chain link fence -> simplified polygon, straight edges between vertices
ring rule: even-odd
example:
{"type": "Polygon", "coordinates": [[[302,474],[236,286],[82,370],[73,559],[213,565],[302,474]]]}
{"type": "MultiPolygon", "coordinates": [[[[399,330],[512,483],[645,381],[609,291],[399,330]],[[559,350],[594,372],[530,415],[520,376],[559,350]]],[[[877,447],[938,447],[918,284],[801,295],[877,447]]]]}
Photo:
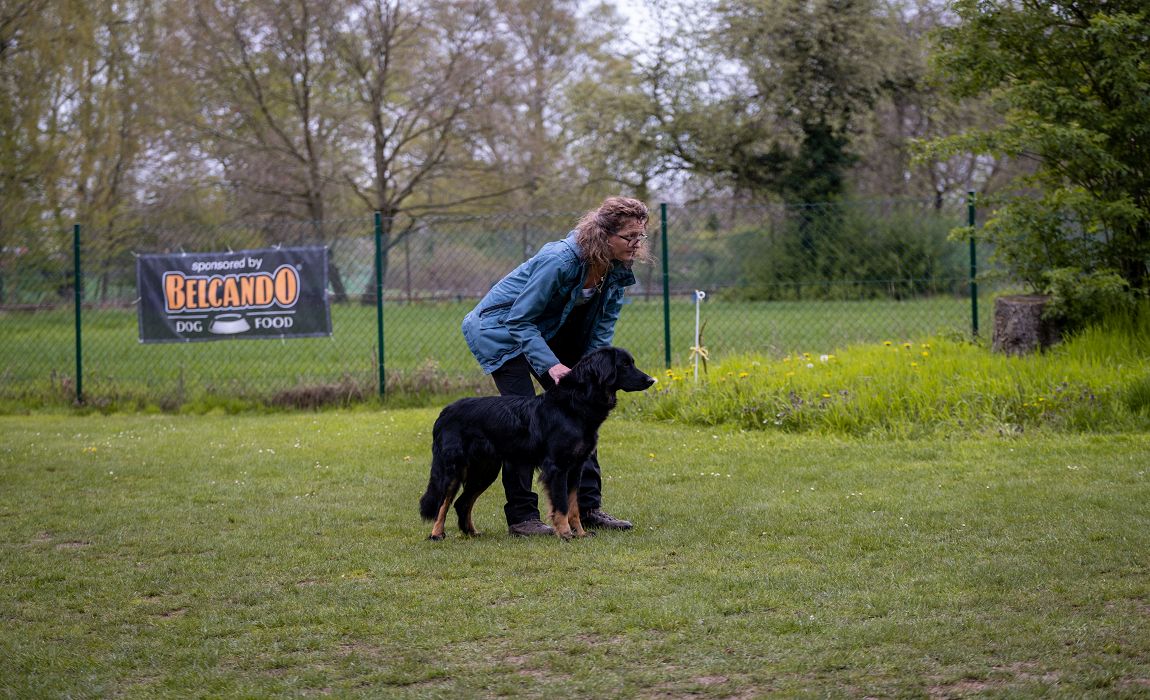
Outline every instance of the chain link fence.
{"type": "MultiPolygon", "coordinates": [[[[564,237],[580,214],[530,212],[477,217],[447,217],[375,222],[369,217],[310,224],[276,222],[203,228],[179,227],[70,231],[4,236],[0,262],[0,399],[28,404],[74,402],[79,394],[88,403],[175,408],[198,397],[302,406],[364,400],[385,392],[392,401],[432,395],[494,391],[466,348],[460,330],[461,319],[490,286],[549,241],[564,237]],[[320,244],[329,248],[328,292],[333,330],[331,337],[150,344],[139,342],[135,258],[144,253],[221,252],[320,244]],[[382,306],[377,306],[376,242],[384,265],[382,306]],[[73,282],[76,258],[82,271],[82,302],[78,310],[73,282]]],[[[967,223],[966,206],[914,201],[882,201],[806,207],[713,205],[665,206],[653,209],[648,263],[637,263],[638,285],[630,290],[614,339],[650,370],[691,362],[698,310],[702,342],[712,361],[739,354],[823,353],[852,343],[906,340],[940,334],[970,336],[975,328],[987,328],[988,303],[972,305],[970,250],[966,242],[948,240],[949,230],[967,223]],[[707,294],[696,310],[696,289],[707,294]]]]}

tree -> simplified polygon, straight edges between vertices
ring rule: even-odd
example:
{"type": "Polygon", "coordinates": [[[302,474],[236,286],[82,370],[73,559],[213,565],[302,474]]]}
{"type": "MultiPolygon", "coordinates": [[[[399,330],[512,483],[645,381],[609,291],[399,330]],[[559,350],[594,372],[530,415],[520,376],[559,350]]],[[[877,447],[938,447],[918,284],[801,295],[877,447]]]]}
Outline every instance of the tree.
{"type": "MultiPolygon", "coordinates": [[[[154,132],[153,112],[147,100],[150,64],[155,53],[155,12],[152,0],[96,1],[6,2],[0,14],[0,159],[4,164],[0,192],[0,234],[7,240],[14,226],[33,228],[50,225],[59,235],[69,230],[74,221],[84,222],[87,230],[86,247],[96,263],[89,266],[99,294],[107,287],[111,259],[127,251],[126,226],[136,199],[136,187],[147,143],[154,132]]],[[[47,259],[60,259],[64,236],[31,236],[24,241],[47,259]]]]}
{"type": "Polygon", "coordinates": [[[845,192],[847,173],[857,157],[851,150],[852,136],[859,131],[859,120],[872,108],[883,78],[883,17],[873,0],[724,0],[717,5],[718,24],[709,41],[721,55],[738,66],[739,89],[724,100],[727,110],[739,118],[716,162],[729,168],[739,186],[776,192],[786,201],[802,203],[835,200],[845,192]]]}
{"type": "Polygon", "coordinates": [[[960,22],[940,32],[936,69],[958,97],[990,96],[1004,116],[999,126],[935,141],[928,152],[943,156],[965,152],[1010,156],[1034,161],[1034,173],[1017,181],[1017,186],[1032,193],[1005,200],[982,229],[1015,276],[1042,290],[1071,268],[1087,276],[1117,275],[1132,289],[1147,292],[1150,260],[1150,100],[1150,16],[1143,0],[960,0],[953,5],[960,22]]]}
{"type": "MultiPolygon", "coordinates": [[[[198,0],[189,6],[191,32],[184,33],[186,75],[197,92],[187,120],[210,147],[213,158],[223,165],[226,178],[244,192],[248,213],[302,219],[311,226],[315,238],[325,243],[333,242],[326,222],[328,207],[344,164],[342,126],[348,113],[340,93],[340,81],[336,78],[332,32],[341,4],[311,0],[245,0],[238,2],[198,0]]],[[[333,263],[329,271],[335,301],[347,300],[339,270],[333,263]]]]}
{"type": "MultiPolygon", "coordinates": [[[[503,194],[508,190],[465,191],[457,195],[435,192],[435,182],[474,165],[465,134],[468,113],[489,103],[492,98],[489,86],[499,69],[494,45],[491,5],[483,1],[443,0],[406,4],[397,0],[352,0],[352,15],[357,19],[341,27],[339,53],[343,74],[353,99],[353,121],[360,126],[353,136],[369,155],[364,169],[346,169],[343,179],[366,206],[382,214],[384,251],[400,243],[412,230],[419,216],[503,194]]],[[[382,274],[386,274],[388,259],[385,251],[382,274]]]]}
{"type": "Polygon", "coordinates": [[[43,15],[47,0],[27,0],[23,2],[6,2],[0,5],[0,165],[0,304],[10,301],[10,279],[17,277],[34,279],[44,288],[33,290],[38,293],[55,294],[64,274],[53,242],[35,231],[45,207],[41,177],[52,172],[55,160],[40,135],[40,119],[47,112],[50,99],[42,88],[59,63],[48,49],[52,42],[46,27],[52,23],[43,15]],[[29,274],[33,268],[41,274],[29,274]]]}
{"type": "MultiPolygon", "coordinates": [[[[662,1],[653,0],[648,3],[655,31],[653,39],[646,40],[621,37],[612,42],[597,36],[588,49],[595,61],[594,70],[569,86],[566,101],[571,119],[572,147],[590,186],[628,191],[641,200],[651,202],[657,188],[670,184],[670,178],[686,169],[686,162],[677,155],[684,143],[675,141],[674,136],[688,130],[669,128],[677,114],[685,121],[690,110],[682,100],[706,79],[704,73],[693,73],[691,69],[699,64],[683,59],[692,53],[683,46],[692,38],[677,31],[676,19],[684,19],[662,1]]],[[[619,19],[607,17],[608,26],[619,26],[619,19]]]]}
{"type": "Polygon", "coordinates": [[[496,145],[500,164],[524,187],[513,196],[523,208],[538,208],[541,200],[551,198],[559,188],[558,175],[570,170],[566,148],[569,138],[565,115],[561,103],[563,87],[571,81],[582,45],[580,38],[576,2],[572,0],[497,0],[495,7],[501,47],[507,59],[498,87],[499,98],[489,113],[493,118],[486,124],[487,144],[496,145]]]}
{"type": "Polygon", "coordinates": [[[43,13],[48,0],[26,0],[22,2],[4,3],[0,11],[0,161],[4,164],[0,171],[0,245],[7,244],[12,231],[32,225],[39,216],[36,207],[38,186],[37,175],[46,169],[50,156],[44,152],[38,136],[38,118],[45,113],[47,98],[42,89],[48,75],[56,66],[47,52],[43,13]]]}
{"type": "Polygon", "coordinates": [[[965,199],[968,191],[992,192],[1021,168],[1013,159],[970,153],[957,153],[944,158],[916,158],[916,145],[919,141],[995,123],[1000,119],[985,99],[956,100],[931,81],[929,74],[930,36],[947,22],[947,16],[941,0],[887,0],[885,9],[886,25],[890,30],[885,35],[884,73],[874,108],[863,122],[864,132],[853,144],[860,157],[851,175],[853,193],[863,198],[890,197],[931,197],[936,209],[965,199]]]}

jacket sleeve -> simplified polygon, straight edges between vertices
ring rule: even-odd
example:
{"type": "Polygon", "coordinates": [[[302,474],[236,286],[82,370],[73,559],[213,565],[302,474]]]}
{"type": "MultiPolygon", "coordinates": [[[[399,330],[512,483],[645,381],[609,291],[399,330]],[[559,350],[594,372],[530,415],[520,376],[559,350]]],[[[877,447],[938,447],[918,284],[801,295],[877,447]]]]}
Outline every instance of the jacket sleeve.
{"type": "Polygon", "coordinates": [[[540,375],[544,374],[559,361],[541,334],[540,327],[549,313],[560,313],[564,305],[557,300],[564,290],[564,266],[558,256],[550,255],[537,256],[529,271],[528,277],[519,295],[510,308],[505,320],[507,330],[520,347],[534,370],[540,375]]]}

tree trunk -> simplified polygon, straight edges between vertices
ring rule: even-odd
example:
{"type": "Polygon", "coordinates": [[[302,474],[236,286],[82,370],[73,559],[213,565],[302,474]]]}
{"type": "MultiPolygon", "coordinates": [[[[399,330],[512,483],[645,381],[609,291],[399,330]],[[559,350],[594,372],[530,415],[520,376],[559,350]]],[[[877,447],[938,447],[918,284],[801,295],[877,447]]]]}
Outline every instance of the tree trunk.
{"type": "Polygon", "coordinates": [[[328,267],[328,273],[329,283],[332,289],[332,303],[346,303],[350,299],[343,281],[341,271],[332,259],[329,258],[328,267]]]}
{"type": "Polygon", "coordinates": [[[1019,295],[1000,297],[995,300],[992,350],[1010,355],[1024,355],[1037,350],[1045,350],[1060,341],[1060,330],[1055,323],[1042,318],[1043,311],[1049,301],[1049,297],[1037,295],[1019,295]]]}

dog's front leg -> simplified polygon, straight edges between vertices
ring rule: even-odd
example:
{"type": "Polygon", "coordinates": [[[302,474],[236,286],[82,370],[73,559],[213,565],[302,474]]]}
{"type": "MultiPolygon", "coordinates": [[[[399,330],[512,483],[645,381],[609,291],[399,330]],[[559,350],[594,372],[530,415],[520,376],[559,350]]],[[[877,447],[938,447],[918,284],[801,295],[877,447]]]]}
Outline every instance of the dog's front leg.
{"type": "Polygon", "coordinates": [[[573,539],[576,535],[572,529],[568,515],[568,513],[562,512],[557,508],[552,511],[551,521],[553,527],[560,538],[566,540],[573,539]]]}
{"type": "Polygon", "coordinates": [[[582,469],[574,469],[567,472],[567,509],[568,521],[575,537],[581,538],[594,535],[596,533],[586,531],[583,527],[581,523],[580,509],[578,503],[578,493],[581,480],[582,469]]]}
{"type": "Polygon", "coordinates": [[[581,524],[578,502],[578,490],[577,487],[569,491],[568,498],[568,521],[575,537],[586,537],[589,533],[585,531],[581,524]]]}

